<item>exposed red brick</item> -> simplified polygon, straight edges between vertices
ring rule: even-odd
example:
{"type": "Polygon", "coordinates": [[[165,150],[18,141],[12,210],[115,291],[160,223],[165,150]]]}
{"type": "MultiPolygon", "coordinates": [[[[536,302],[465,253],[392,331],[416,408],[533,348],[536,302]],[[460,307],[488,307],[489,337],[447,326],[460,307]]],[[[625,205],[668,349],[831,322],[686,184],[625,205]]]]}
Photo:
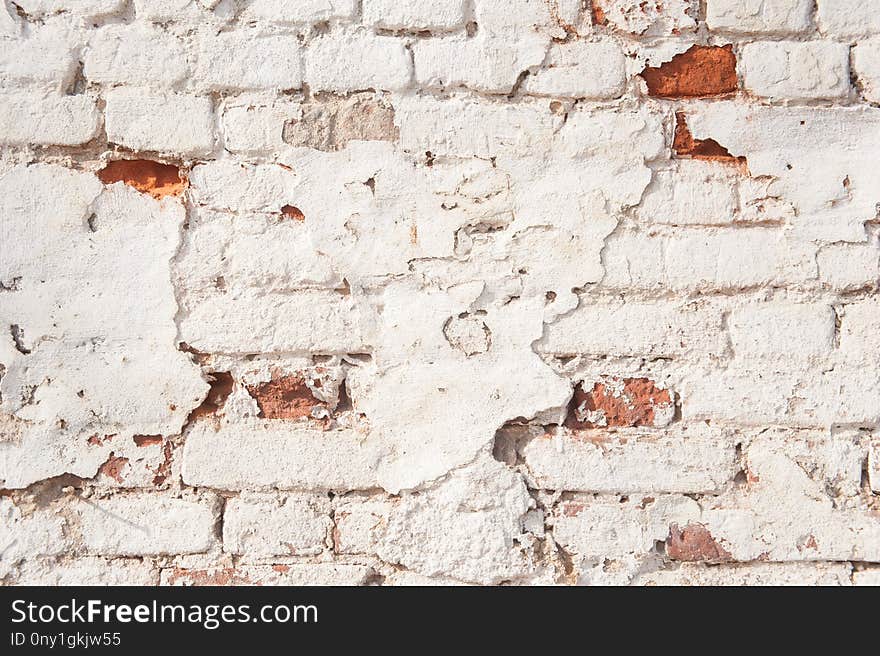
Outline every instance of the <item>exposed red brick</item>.
{"type": "Polygon", "coordinates": [[[736,58],[731,45],[721,47],[693,45],[688,51],[675,56],[669,61],[658,67],[646,67],[641,74],[647,83],[649,94],[656,97],[676,98],[681,97],[705,97],[732,93],[737,90],[736,58]]]}
{"type": "Polygon", "coordinates": [[[591,13],[592,23],[595,25],[605,25],[607,22],[605,14],[603,9],[597,0],[592,0],[591,5],[591,13]]]}
{"type": "Polygon", "coordinates": [[[164,484],[171,472],[171,468],[173,451],[173,447],[170,440],[165,440],[163,448],[163,462],[156,468],[153,483],[156,486],[160,486],[164,484]]]}
{"type": "Polygon", "coordinates": [[[187,421],[189,422],[202,417],[213,415],[219,411],[232,391],[234,386],[234,380],[230,372],[214,372],[209,375],[211,379],[209,382],[210,387],[207,395],[204,401],[189,414],[187,421]]]}
{"type": "Polygon", "coordinates": [[[270,419],[296,419],[304,417],[310,417],[313,406],[324,406],[324,403],[315,398],[303,377],[295,375],[274,378],[270,381],[247,387],[248,392],[256,401],[260,409],[260,417],[270,419]]]}
{"type": "Polygon", "coordinates": [[[99,467],[98,472],[101,475],[109,477],[119,483],[123,482],[122,472],[124,468],[129,462],[128,458],[122,457],[114,457],[114,453],[112,451],[107,460],[99,467]]]}
{"type": "Polygon", "coordinates": [[[108,442],[112,440],[117,434],[112,434],[100,436],[97,434],[92,434],[87,440],[87,444],[94,446],[98,446],[108,442]]]}
{"type": "Polygon", "coordinates": [[[654,426],[655,412],[661,406],[671,406],[672,399],[668,390],[657,387],[654,382],[646,378],[628,378],[622,380],[622,391],[616,392],[616,385],[598,382],[588,391],[584,390],[583,383],[579,383],[574,392],[565,424],[568,428],[583,429],[610,427],[654,426]],[[592,413],[602,412],[602,419],[592,413]]]}
{"type": "Polygon", "coordinates": [[[285,205],[281,208],[281,212],[284,217],[292,219],[298,221],[304,221],[305,217],[304,213],[298,208],[294,206],[290,205],[285,205]]]}
{"type": "Polygon", "coordinates": [[[150,160],[116,160],[109,163],[96,174],[105,185],[121,181],[143,193],[149,194],[155,198],[160,199],[169,195],[179,195],[186,188],[186,178],[182,176],[178,167],[150,160]]]}
{"type": "Polygon", "coordinates": [[[144,447],[162,444],[164,438],[160,435],[134,435],[133,438],[134,443],[139,447],[144,447]]]}
{"type": "Polygon", "coordinates": [[[733,556],[720,545],[703,525],[691,523],[680,529],[677,524],[672,524],[666,542],[666,553],[673,560],[689,562],[709,562],[713,563],[728,562],[733,560],[733,556]]]}
{"type": "Polygon", "coordinates": [[[677,111],[675,133],[673,145],[673,150],[679,157],[683,157],[732,163],[745,166],[747,162],[745,157],[734,157],[728,150],[713,139],[700,140],[694,139],[688,127],[684,113],[677,111]]]}

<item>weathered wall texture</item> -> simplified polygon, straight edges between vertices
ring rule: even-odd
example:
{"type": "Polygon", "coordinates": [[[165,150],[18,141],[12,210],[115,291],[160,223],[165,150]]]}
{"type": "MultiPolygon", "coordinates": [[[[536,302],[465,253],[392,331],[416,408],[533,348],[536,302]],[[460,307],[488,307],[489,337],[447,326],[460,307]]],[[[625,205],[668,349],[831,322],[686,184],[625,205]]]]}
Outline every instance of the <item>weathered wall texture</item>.
{"type": "Polygon", "coordinates": [[[858,0],[135,0],[6,0],[0,3],[0,328],[0,578],[15,583],[657,584],[880,583],[880,294],[877,287],[880,188],[880,13],[876,2],[858,0]]]}

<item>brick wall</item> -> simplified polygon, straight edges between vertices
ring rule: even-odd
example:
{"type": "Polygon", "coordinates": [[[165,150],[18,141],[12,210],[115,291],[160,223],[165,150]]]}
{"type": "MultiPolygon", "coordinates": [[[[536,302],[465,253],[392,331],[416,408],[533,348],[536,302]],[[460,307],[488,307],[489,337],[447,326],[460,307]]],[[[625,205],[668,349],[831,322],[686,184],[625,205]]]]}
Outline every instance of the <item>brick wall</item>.
{"type": "Polygon", "coordinates": [[[5,0],[0,3],[0,572],[2,583],[662,584],[875,583],[880,579],[880,295],[877,288],[880,191],[880,11],[860,0],[58,0],[5,0]]]}

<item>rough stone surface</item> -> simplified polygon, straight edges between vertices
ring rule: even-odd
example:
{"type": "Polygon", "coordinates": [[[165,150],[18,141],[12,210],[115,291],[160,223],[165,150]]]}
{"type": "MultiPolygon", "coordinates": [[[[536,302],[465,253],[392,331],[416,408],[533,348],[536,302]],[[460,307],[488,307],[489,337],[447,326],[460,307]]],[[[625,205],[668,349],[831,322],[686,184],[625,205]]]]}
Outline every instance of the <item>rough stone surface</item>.
{"type": "Polygon", "coordinates": [[[699,15],[699,3],[694,0],[649,0],[638,2],[630,0],[592,0],[594,21],[600,25],[608,25],[627,33],[638,36],[664,36],[675,35],[694,30],[697,25],[697,19],[699,15]]]}
{"type": "Polygon", "coordinates": [[[820,32],[824,35],[843,39],[876,35],[880,34],[880,17],[871,5],[860,0],[817,0],[817,21],[820,32]]]}
{"type": "Polygon", "coordinates": [[[224,550],[250,558],[284,555],[316,555],[322,551],[330,522],[330,502],[324,495],[300,496],[293,495],[281,498],[266,496],[245,495],[227,502],[224,514],[223,537],[224,550]]]}
{"type": "Polygon", "coordinates": [[[75,508],[84,547],[87,552],[103,556],[173,555],[205,552],[214,545],[214,534],[215,512],[210,501],[195,501],[144,495],[131,496],[118,496],[105,500],[80,500],[75,508]]]}
{"type": "MultiPolygon", "coordinates": [[[[517,448],[521,454],[530,477],[537,488],[588,492],[625,493],[636,489],[646,492],[706,493],[721,489],[736,473],[734,440],[723,431],[707,429],[696,425],[689,429],[665,430],[659,434],[649,430],[619,430],[610,434],[605,430],[573,430],[557,429],[551,433],[519,433],[517,448]]],[[[504,429],[508,432],[499,436],[510,438],[512,429],[504,429]]]]}
{"type": "Polygon", "coordinates": [[[158,28],[140,23],[126,25],[109,25],[97,30],[91,35],[85,55],[83,73],[86,80],[98,83],[170,87],[180,84],[190,73],[186,48],[181,39],[158,28]]]}
{"type": "Polygon", "coordinates": [[[386,29],[424,30],[449,30],[464,26],[467,14],[467,3],[463,0],[438,0],[431,2],[398,2],[394,0],[363,0],[362,5],[364,24],[386,29]]]}
{"type": "Polygon", "coordinates": [[[756,42],[745,46],[740,57],[740,67],[745,89],[760,97],[781,101],[844,98],[850,91],[849,47],[845,45],[832,42],[756,42]]]}
{"type": "Polygon", "coordinates": [[[555,45],[550,48],[545,67],[526,78],[524,85],[525,92],[537,95],[598,99],[608,99],[620,96],[624,90],[626,78],[624,54],[618,45],[612,41],[591,43],[583,41],[577,41],[570,44],[555,45]]]}
{"type": "Polygon", "coordinates": [[[214,120],[212,102],[209,98],[196,97],[173,94],[149,95],[142,90],[121,88],[112,91],[105,95],[105,127],[108,140],[134,151],[151,151],[188,156],[208,155],[214,148],[214,120]],[[160,126],[154,119],[159,115],[166,117],[160,126]]]}
{"type": "Polygon", "coordinates": [[[59,95],[52,92],[29,91],[15,92],[0,91],[0,143],[23,147],[36,147],[53,145],[74,146],[88,143],[97,135],[100,125],[100,116],[95,98],[85,94],[74,96],[59,95]]]}
{"type": "Polygon", "coordinates": [[[122,586],[126,585],[147,586],[159,585],[159,569],[149,559],[135,558],[106,558],[83,556],[84,557],[30,560],[21,567],[16,579],[17,585],[54,586],[122,586]]]}
{"type": "Polygon", "coordinates": [[[349,92],[371,88],[377,90],[395,90],[405,88],[410,81],[412,64],[409,53],[401,40],[380,36],[364,31],[349,32],[323,36],[310,46],[307,53],[307,78],[312,91],[328,91],[349,92]]]}
{"type": "Polygon", "coordinates": [[[852,65],[863,97],[869,102],[880,104],[880,37],[859,42],[852,50],[852,65]]]}
{"type": "Polygon", "coordinates": [[[880,579],[880,166],[880,11],[861,0],[17,0],[0,6],[0,585],[876,585],[880,579]]]}
{"type": "Polygon", "coordinates": [[[802,33],[812,29],[812,15],[814,4],[812,0],[706,0],[706,20],[709,30],[739,33],[774,34],[802,33]]]}

